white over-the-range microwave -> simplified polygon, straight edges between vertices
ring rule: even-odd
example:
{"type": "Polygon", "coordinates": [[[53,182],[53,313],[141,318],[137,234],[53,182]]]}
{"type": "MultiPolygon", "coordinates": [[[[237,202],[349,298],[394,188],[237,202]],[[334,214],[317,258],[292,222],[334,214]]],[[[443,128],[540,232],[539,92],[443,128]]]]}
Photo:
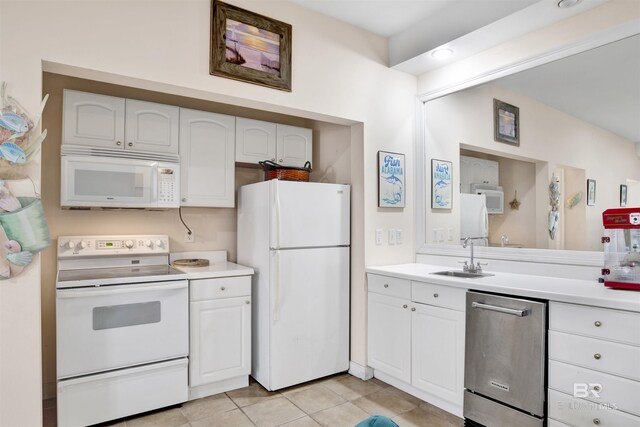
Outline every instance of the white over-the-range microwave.
{"type": "Polygon", "coordinates": [[[180,204],[180,180],[179,159],[167,156],[155,155],[151,153],[119,153],[63,145],[61,152],[61,208],[122,208],[159,209],[178,208],[180,204]]]}
{"type": "Polygon", "coordinates": [[[471,194],[484,194],[486,199],[486,206],[488,214],[504,214],[504,195],[503,190],[501,186],[497,186],[484,184],[471,184],[471,194]]]}

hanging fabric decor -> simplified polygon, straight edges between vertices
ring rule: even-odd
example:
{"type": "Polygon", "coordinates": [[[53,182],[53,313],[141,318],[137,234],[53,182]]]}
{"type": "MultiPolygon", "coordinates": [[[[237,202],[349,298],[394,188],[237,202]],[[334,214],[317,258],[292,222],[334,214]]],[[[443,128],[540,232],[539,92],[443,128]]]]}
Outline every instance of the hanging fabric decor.
{"type": "Polygon", "coordinates": [[[43,110],[49,96],[45,96],[36,115],[31,117],[16,100],[6,94],[6,83],[0,84],[0,279],[14,277],[32,262],[34,254],[49,246],[51,242],[49,232],[40,198],[15,196],[10,189],[12,180],[30,179],[25,166],[36,157],[48,131],[38,131],[43,110]]]}
{"type": "Polygon", "coordinates": [[[560,197],[559,180],[554,173],[552,175],[551,182],[549,186],[549,200],[551,208],[549,213],[548,224],[548,228],[550,239],[554,240],[558,225],[560,213],[559,212],[559,205],[560,197]]]}

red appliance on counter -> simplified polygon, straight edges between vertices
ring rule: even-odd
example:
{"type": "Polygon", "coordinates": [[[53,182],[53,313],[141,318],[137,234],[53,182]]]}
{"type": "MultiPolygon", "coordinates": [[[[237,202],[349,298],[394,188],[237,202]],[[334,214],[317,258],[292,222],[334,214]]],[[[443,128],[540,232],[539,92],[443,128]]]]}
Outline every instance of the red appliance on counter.
{"type": "Polygon", "coordinates": [[[603,215],[603,223],[605,231],[602,241],[604,248],[604,257],[605,265],[602,271],[605,286],[617,289],[640,290],[640,207],[635,208],[619,208],[604,210],[603,215]]]}

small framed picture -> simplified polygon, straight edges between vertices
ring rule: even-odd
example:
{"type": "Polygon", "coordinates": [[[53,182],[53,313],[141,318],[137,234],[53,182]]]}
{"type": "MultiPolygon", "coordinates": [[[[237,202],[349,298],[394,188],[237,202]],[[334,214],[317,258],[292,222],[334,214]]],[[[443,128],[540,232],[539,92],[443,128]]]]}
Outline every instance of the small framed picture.
{"type": "Polygon", "coordinates": [[[587,182],[587,206],[593,206],[595,205],[596,195],[596,181],[592,179],[588,179],[587,182]]]}
{"type": "Polygon", "coordinates": [[[432,159],[431,178],[431,185],[432,201],[431,205],[432,209],[452,209],[452,162],[442,160],[432,159]]]}
{"type": "Polygon", "coordinates": [[[392,207],[401,208],[405,207],[405,158],[404,154],[395,153],[383,151],[378,151],[378,173],[379,177],[378,194],[378,206],[387,208],[392,207]]]}
{"type": "Polygon", "coordinates": [[[519,146],[519,138],[520,134],[519,123],[519,108],[496,99],[493,99],[494,109],[494,141],[505,143],[512,145],[519,146]]]}
{"type": "Polygon", "coordinates": [[[210,74],[269,87],[291,92],[291,62],[292,26],[274,19],[245,10],[216,0],[212,0],[211,9],[210,74]]]}
{"type": "Polygon", "coordinates": [[[626,207],[627,205],[627,185],[620,185],[620,207],[626,207]]]}

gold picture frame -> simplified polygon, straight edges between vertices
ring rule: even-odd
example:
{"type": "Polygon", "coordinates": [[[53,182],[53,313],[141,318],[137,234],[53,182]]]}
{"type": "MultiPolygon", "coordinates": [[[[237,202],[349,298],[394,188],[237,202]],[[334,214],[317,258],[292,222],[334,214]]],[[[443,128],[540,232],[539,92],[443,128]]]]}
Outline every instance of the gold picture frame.
{"type": "Polygon", "coordinates": [[[292,29],[291,25],[216,0],[212,0],[211,11],[210,74],[269,87],[285,91],[291,91],[291,45],[292,29]]]}

